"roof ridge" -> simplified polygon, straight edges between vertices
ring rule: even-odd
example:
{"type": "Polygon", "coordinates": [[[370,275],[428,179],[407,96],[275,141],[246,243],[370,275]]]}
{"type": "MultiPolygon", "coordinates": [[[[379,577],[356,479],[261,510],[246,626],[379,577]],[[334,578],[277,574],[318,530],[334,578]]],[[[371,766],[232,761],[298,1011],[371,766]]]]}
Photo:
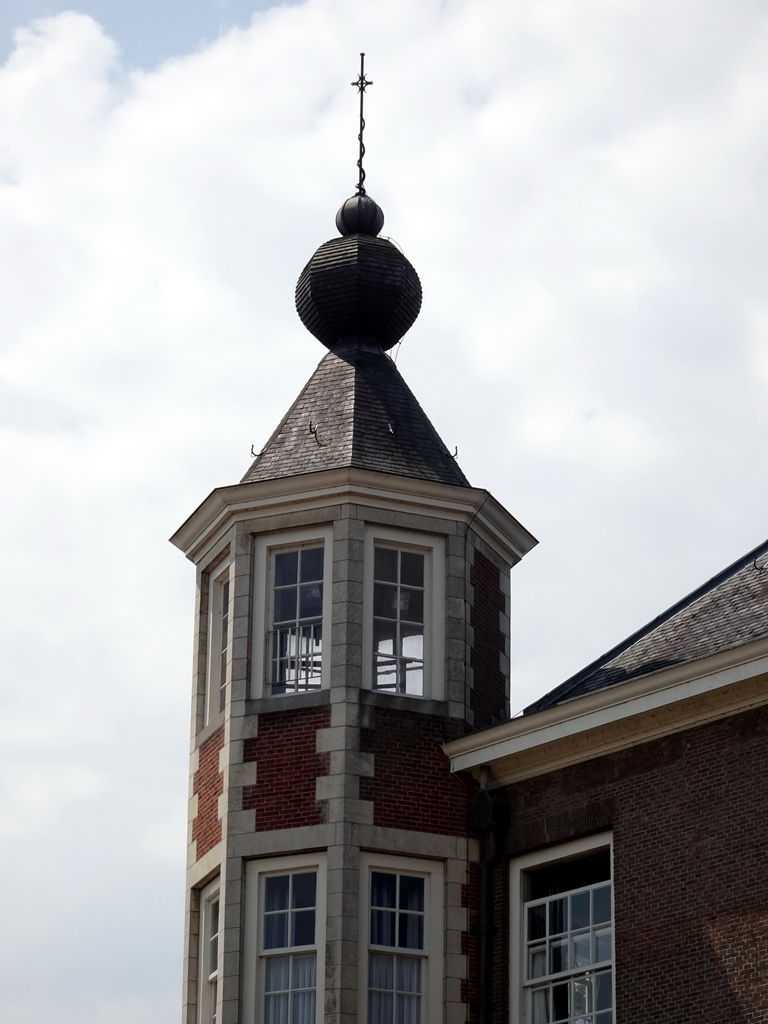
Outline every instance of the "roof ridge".
{"type": "Polygon", "coordinates": [[[678,614],[715,590],[726,581],[734,577],[762,554],[768,553],[768,538],[702,584],[623,640],[543,696],[523,709],[524,715],[537,712],[567,699],[569,693],[592,674],[627,650],[678,614]]]}

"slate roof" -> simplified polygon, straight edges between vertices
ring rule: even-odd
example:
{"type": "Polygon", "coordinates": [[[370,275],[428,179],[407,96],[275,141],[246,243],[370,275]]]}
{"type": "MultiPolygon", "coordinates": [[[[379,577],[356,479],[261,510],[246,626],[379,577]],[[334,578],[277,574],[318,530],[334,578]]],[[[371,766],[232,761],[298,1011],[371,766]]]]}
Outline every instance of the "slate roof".
{"type": "Polygon", "coordinates": [[[523,713],[530,714],[670,666],[698,660],[742,645],[768,635],[768,540],[724,570],[603,656],[526,708],[523,713]]]}
{"type": "Polygon", "coordinates": [[[333,348],[322,360],[304,388],[243,478],[242,483],[261,481],[338,468],[357,468],[467,487],[469,483],[389,357],[377,344],[354,338],[333,348]]]}

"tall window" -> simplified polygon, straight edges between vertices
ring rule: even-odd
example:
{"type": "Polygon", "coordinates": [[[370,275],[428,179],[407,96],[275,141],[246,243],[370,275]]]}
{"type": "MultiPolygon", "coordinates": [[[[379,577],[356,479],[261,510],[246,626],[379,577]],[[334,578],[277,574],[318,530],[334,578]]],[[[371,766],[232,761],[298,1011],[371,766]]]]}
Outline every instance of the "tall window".
{"type": "Polygon", "coordinates": [[[442,699],[445,661],[445,540],[437,536],[370,525],[366,528],[364,572],[365,581],[363,642],[366,653],[364,664],[364,685],[382,693],[422,698],[442,699]]]}
{"type": "Polygon", "coordinates": [[[440,962],[442,953],[442,875],[440,866],[425,862],[365,855],[364,859],[366,914],[362,937],[366,945],[364,994],[366,1024],[426,1024],[442,1014],[440,962]]]}
{"type": "Polygon", "coordinates": [[[422,1017],[422,1005],[425,893],[425,881],[423,877],[379,871],[371,871],[371,909],[368,989],[369,995],[368,1024],[420,1024],[422,1017]]]}
{"type": "Polygon", "coordinates": [[[322,988],[324,969],[323,954],[325,939],[323,865],[315,858],[304,856],[276,862],[249,862],[246,871],[246,962],[244,1022],[251,1024],[316,1024],[323,1017],[322,988]]]}
{"type": "Polygon", "coordinates": [[[208,651],[206,681],[205,720],[206,724],[224,710],[226,702],[226,691],[228,680],[228,659],[231,640],[230,619],[230,602],[231,590],[229,565],[225,570],[211,579],[209,593],[208,638],[208,651]]]}
{"type": "Polygon", "coordinates": [[[322,681],[324,560],[324,549],[322,544],[272,552],[271,620],[267,646],[269,659],[268,676],[271,694],[292,693],[319,689],[322,681]]]}
{"type": "Polygon", "coordinates": [[[522,992],[526,1022],[530,1024],[614,1024],[612,887],[610,847],[604,847],[563,860],[528,867],[522,874],[521,956],[522,992]]]}
{"type": "Polygon", "coordinates": [[[201,893],[200,910],[199,988],[198,1007],[198,1024],[216,1024],[217,1018],[219,927],[220,909],[219,882],[218,878],[201,893]]]}
{"type": "Polygon", "coordinates": [[[330,644],[325,643],[331,607],[330,569],[332,564],[330,553],[333,533],[330,525],[315,528],[260,535],[256,538],[255,553],[253,650],[251,663],[255,666],[251,696],[257,698],[314,692],[328,685],[330,644]]]}
{"type": "Polygon", "coordinates": [[[425,591],[425,553],[417,551],[374,545],[373,603],[374,688],[390,692],[422,696],[424,692],[425,591]]]}

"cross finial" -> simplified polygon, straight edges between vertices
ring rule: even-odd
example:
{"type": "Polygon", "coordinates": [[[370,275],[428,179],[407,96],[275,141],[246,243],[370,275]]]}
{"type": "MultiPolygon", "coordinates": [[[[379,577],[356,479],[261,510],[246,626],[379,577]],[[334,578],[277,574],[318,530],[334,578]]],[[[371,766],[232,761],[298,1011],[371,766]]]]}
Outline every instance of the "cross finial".
{"type": "Polygon", "coordinates": [[[363,141],[363,134],[365,126],[364,114],[364,96],[366,88],[374,83],[365,77],[364,66],[364,62],[365,54],[361,52],[360,57],[360,72],[358,78],[350,84],[357,88],[360,96],[359,129],[358,141],[359,143],[359,157],[357,162],[357,166],[359,171],[359,177],[357,185],[357,194],[363,196],[367,195],[364,185],[364,181],[366,176],[363,167],[363,159],[365,152],[365,147],[363,141]]]}

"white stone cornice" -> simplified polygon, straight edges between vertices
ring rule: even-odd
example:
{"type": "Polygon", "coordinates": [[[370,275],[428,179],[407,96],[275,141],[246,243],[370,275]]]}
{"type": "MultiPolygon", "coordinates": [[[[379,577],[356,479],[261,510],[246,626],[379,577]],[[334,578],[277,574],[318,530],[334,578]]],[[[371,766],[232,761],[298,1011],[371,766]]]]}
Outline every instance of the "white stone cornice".
{"type": "Polygon", "coordinates": [[[338,469],[266,481],[232,485],[214,490],[170,539],[195,563],[235,522],[272,516],[299,510],[318,510],[348,501],[373,507],[437,516],[467,523],[495,550],[513,565],[538,542],[488,491],[356,469],[338,469]]]}
{"type": "Polygon", "coordinates": [[[619,684],[530,715],[520,717],[486,731],[450,741],[443,746],[454,772],[469,771],[478,776],[482,768],[489,767],[491,789],[538,775],[768,704],[768,637],[697,661],[685,663],[619,684]]]}

